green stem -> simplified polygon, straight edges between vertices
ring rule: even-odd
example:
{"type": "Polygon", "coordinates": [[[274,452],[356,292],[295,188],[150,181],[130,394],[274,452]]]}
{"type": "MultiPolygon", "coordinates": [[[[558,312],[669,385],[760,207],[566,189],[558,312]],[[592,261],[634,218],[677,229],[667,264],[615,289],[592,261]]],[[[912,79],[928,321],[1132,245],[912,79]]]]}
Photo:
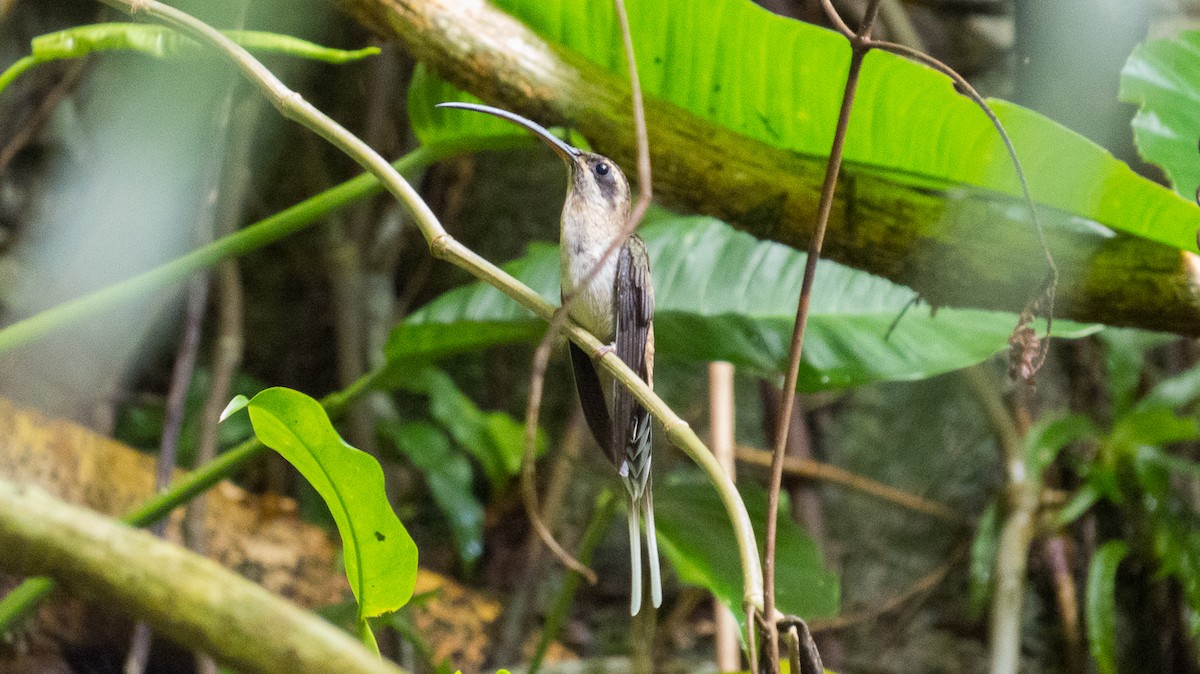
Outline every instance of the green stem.
{"type": "Polygon", "coordinates": [[[369,620],[365,617],[360,615],[358,618],[358,634],[360,642],[374,655],[381,660],[382,656],[378,644],[371,627],[369,620]]]}
{"type": "MultiPolygon", "coordinates": [[[[212,461],[178,478],[168,490],[156,496],[122,517],[120,521],[135,526],[147,526],[165,517],[175,508],[186,503],[207,490],[221,480],[233,475],[237,470],[266,450],[265,446],[256,439],[251,439],[224,453],[212,461]]],[[[9,632],[14,625],[26,617],[50,594],[55,585],[51,578],[29,578],[0,600],[0,635],[9,632]]],[[[385,372],[385,368],[379,368],[365,375],[343,390],[330,394],[321,400],[321,404],[332,419],[338,417],[353,400],[372,389],[385,372]]]]}
{"type": "Polygon", "coordinates": [[[11,627],[32,613],[36,608],[55,588],[55,583],[53,579],[48,577],[36,577],[27,579],[6,595],[0,603],[0,635],[7,634],[11,627]]]}
{"type": "MultiPolygon", "coordinates": [[[[183,280],[192,274],[229,258],[244,254],[270,244],[313,224],[334,210],[381,191],[378,179],[369,174],[363,174],[256,223],[195,250],[170,262],[125,280],[69,301],[0,329],[0,353],[68,324],[87,318],[129,300],[183,280]]],[[[395,166],[398,171],[413,172],[458,152],[458,147],[440,146],[420,147],[396,161],[395,166]]]]}
{"type": "Polygon", "coordinates": [[[19,59],[8,68],[0,74],[0,92],[7,88],[12,82],[29,69],[41,62],[38,58],[32,55],[28,55],[19,59]]]}
{"type": "MultiPolygon", "coordinates": [[[[527,674],[537,674],[550,645],[561,630],[581,580],[581,573],[569,570],[547,618],[536,650],[527,670],[527,674]]],[[[616,501],[611,490],[606,489],[598,495],[593,515],[583,535],[578,554],[579,561],[585,565],[590,563],[593,552],[600,542],[614,514],[616,501]]]]}

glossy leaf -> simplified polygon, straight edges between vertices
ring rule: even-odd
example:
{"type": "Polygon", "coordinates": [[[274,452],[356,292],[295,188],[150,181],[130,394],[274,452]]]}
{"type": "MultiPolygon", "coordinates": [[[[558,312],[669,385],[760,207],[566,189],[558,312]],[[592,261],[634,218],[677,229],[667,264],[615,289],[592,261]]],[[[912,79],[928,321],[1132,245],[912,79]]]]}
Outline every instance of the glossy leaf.
{"type": "Polygon", "coordinates": [[[231,416],[242,410],[249,405],[250,401],[245,395],[238,394],[234,396],[220,414],[219,420],[223,422],[231,416]]]}
{"type": "MultiPolygon", "coordinates": [[[[655,513],[660,550],[668,558],[683,582],[708,589],[734,612],[744,624],[742,575],[733,530],[719,497],[705,478],[694,472],[669,476],[654,486],[655,513]]],[[[777,544],[777,605],[782,612],[808,618],[833,616],[839,612],[840,588],[837,576],[825,567],[817,546],[789,517],[780,517],[777,544]]],[[[756,485],[740,484],[739,488],[752,522],[764,522],[766,518],[766,492],[756,485]]],[[[759,544],[761,549],[763,531],[758,527],[759,544]]]]}
{"type": "MultiPolygon", "coordinates": [[[[644,225],[641,232],[651,256],[656,299],[655,328],[657,354],[701,362],[724,360],[767,376],[784,371],[806,255],[781,244],[760,241],[710,218],[669,216],[644,225]]],[[[943,308],[934,315],[920,307],[905,314],[889,338],[888,329],[915,296],[912,291],[876,277],[823,260],[819,263],[799,381],[802,391],[846,387],[877,381],[918,379],[975,364],[1005,349],[1016,319],[1011,314],[943,308]]],[[[396,363],[435,358],[500,343],[536,340],[544,332],[545,324],[498,291],[481,283],[450,291],[412,314],[393,332],[387,348],[389,359],[396,363]]],[[[551,301],[558,301],[558,248],[534,243],[526,256],[504,267],[551,301]]],[[[1085,335],[1090,329],[1056,322],[1056,335],[1085,335]]]]}
{"type": "Polygon", "coordinates": [[[316,490],[326,503],[342,538],[345,569],[359,607],[360,620],[399,609],[412,596],[417,572],[417,547],[395,514],[385,494],[382,468],[373,457],[346,444],[337,433],[320,404],[304,394],[285,388],[271,388],[257,394],[247,406],[257,437],[289,461],[316,490]]]}
{"type": "Polygon", "coordinates": [[[1128,554],[1128,545],[1122,541],[1108,541],[1097,550],[1089,567],[1085,600],[1085,614],[1090,652],[1101,674],[1117,674],[1116,643],[1116,614],[1115,587],[1117,570],[1121,562],[1128,554]]]}
{"type": "Polygon", "coordinates": [[[417,63],[408,93],[408,105],[409,121],[418,140],[422,145],[433,146],[443,143],[459,144],[467,141],[476,149],[518,146],[535,142],[530,134],[513,124],[489,115],[440,109],[434,107],[439,103],[454,100],[476,103],[483,103],[478,98],[458,90],[432,75],[424,64],[417,63]]]}
{"type": "Polygon", "coordinates": [[[1188,199],[1194,199],[1200,182],[1200,153],[1197,148],[1200,137],[1200,111],[1195,103],[1200,99],[1200,31],[1185,31],[1175,38],[1152,40],[1139,45],[1128,59],[1121,75],[1120,100],[1138,105],[1139,109],[1132,122],[1136,143],[1143,158],[1162,167],[1178,193],[1188,199]]]}
{"type": "Polygon", "coordinates": [[[483,553],[483,507],[473,490],[473,470],[466,457],[452,450],[449,438],[438,427],[422,422],[398,422],[386,425],[385,431],[393,440],[397,448],[422,474],[430,493],[446,520],[462,561],[470,569],[483,553]]]}
{"type": "MultiPolygon", "coordinates": [[[[832,31],[776,15],[746,0],[712,0],[699,12],[684,0],[630,2],[629,17],[642,87],[647,94],[674,104],[752,139],[799,154],[824,157],[829,149],[849,61],[848,41],[832,31]],[[787,67],[763,67],[774,62],[787,67]]],[[[929,68],[877,50],[866,57],[845,146],[845,161],[909,184],[940,189],[971,187],[1018,197],[1020,191],[1010,159],[990,121],[972,102],[956,93],[950,79],[929,68]]],[[[1118,229],[1181,248],[1194,249],[1200,209],[1130,170],[1100,147],[1043,116],[1011,103],[992,99],[992,106],[1014,141],[1036,202],[1118,229]]],[[[550,40],[567,46],[619,77],[626,78],[623,53],[612,5],[608,0],[499,0],[495,3],[550,40]]],[[[435,123],[444,118],[444,110],[432,114],[435,123]]]]}

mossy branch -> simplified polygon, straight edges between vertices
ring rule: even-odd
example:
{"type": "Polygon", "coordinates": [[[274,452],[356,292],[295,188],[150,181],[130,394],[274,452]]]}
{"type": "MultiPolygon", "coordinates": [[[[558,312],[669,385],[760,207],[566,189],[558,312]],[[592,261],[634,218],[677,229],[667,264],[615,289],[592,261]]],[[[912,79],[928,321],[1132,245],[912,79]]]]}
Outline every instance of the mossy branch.
{"type": "MultiPolygon", "coordinates": [[[[932,305],[1020,311],[1031,293],[1046,280],[1046,252],[1023,213],[984,193],[954,193],[904,184],[863,167],[846,166],[844,184],[835,194],[823,256],[911,287],[932,305]]],[[[483,0],[331,0],[357,18],[365,27],[403,42],[412,54],[454,84],[486,101],[549,125],[569,125],[591,140],[596,150],[622,164],[632,166],[635,156],[629,84],[578,54],[544,40],[524,24],[483,0]]],[[[825,158],[802,156],[741,135],[655,97],[646,96],[645,105],[655,178],[655,197],[679,210],[709,214],[760,237],[805,250],[812,235],[824,170],[825,158]]],[[[1061,276],[1055,304],[1055,317],[1200,335],[1200,264],[1194,254],[1123,233],[1101,239],[1072,228],[1066,215],[1043,209],[1043,216],[1063,223],[1044,232],[1061,276]]]]}
{"type": "Polygon", "coordinates": [[[356,640],[324,620],[207,559],[87,509],[61,502],[38,488],[0,481],[0,568],[13,574],[50,576],[76,594],[118,608],[150,624],[154,630],[196,650],[212,654],[216,659],[242,672],[334,672],[372,674],[405,674],[402,668],[374,657],[356,640]]]}

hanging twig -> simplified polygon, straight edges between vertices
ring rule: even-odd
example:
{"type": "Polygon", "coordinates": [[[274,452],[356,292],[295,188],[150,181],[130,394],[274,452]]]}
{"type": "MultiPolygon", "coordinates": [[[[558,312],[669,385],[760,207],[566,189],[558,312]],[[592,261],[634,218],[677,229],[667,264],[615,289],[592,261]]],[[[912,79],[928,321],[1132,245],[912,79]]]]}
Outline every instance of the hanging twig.
{"type": "MultiPolygon", "coordinates": [[[[488,660],[493,664],[500,667],[518,659],[525,634],[524,630],[531,604],[545,580],[541,538],[536,533],[527,537],[523,545],[524,568],[520,571],[520,578],[505,604],[503,617],[494,649],[488,660]]],[[[576,406],[568,421],[557,453],[552,463],[541,517],[553,530],[563,521],[565,512],[563,506],[575,467],[579,463],[586,427],[581,408],[576,406]]]]}

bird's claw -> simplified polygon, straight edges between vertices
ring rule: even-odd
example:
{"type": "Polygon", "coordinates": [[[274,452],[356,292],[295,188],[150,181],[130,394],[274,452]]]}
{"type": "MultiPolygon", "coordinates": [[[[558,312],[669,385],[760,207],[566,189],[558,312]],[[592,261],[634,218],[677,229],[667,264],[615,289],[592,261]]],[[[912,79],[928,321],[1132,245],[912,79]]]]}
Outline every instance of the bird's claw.
{"type": "Polygon", "coordinates": [[[615,344],[605,344],[596,349],[592,358],[597,360],[603,358],[604,356],[615,352],[615,344]]]}

